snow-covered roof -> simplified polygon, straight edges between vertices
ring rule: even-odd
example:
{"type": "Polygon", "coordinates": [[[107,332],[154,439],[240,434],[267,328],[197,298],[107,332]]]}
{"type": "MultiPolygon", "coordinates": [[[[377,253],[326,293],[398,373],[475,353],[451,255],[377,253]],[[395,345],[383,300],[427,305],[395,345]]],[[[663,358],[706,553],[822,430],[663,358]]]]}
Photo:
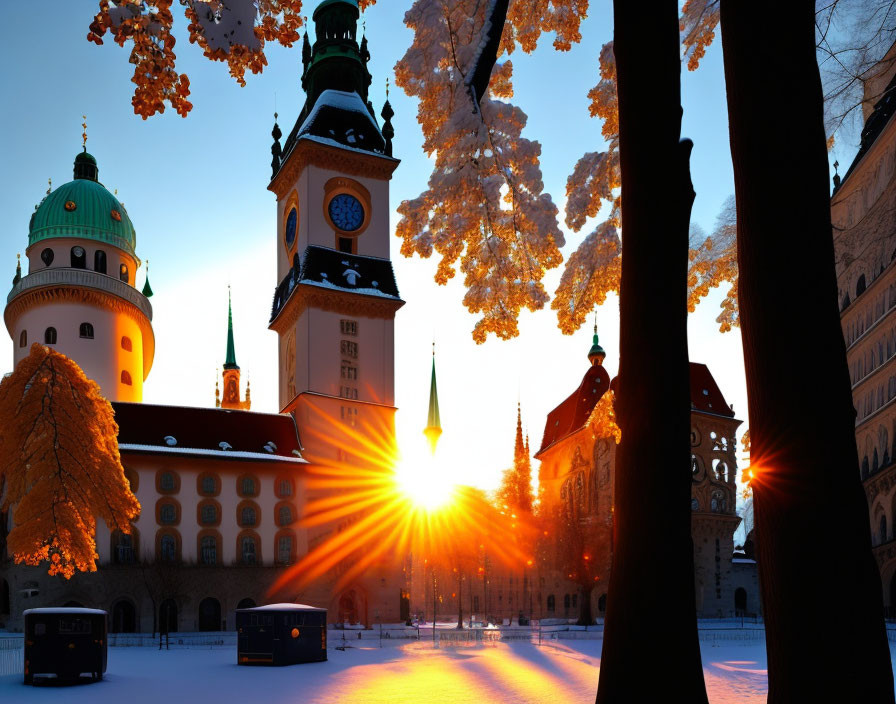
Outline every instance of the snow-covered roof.
{"type": "Polygon", "coordinates": [[[23,616],[34,614],[72,615],[107,615],[107,612],[103,610],[80,607],[43,607],[28,609],[23,612],[23,616]]]}
{"type": "Polygon", "coordinates": [[[292,603],[277,603],[242,609],[238,609],[238,611],[248,612],[257,611],[303,611],[326,612],[326,609],[302,604],[292,603]]]}
{"type": "Polygon", "coordinates": [[[294,418],[289,415],[214,408],[204,408],[121,402],[112,402],[116,421],[119,427],[118,440],[120,451],[212,457],[222,461],[272,461],[302,463],[301,447],[294,418]]]}
{"type": "Polygon", "coordinates": [[[212,457],[219,459],[240,459],[308,464],[307,460],[300,457],[285,457],[266,452],[261,453],[242,451],[204,449],[203,448],[170,447],[166,446],[122,443],[118,445],[120,451],[146,452],[181,455],[198,455],[212,457]]]}
{"type": "Polygon", "coordinates": [[[307,133],[323,108],[330,107],[349,112],[353,112],[364,115],[378,132],[379,128],[360,96],[354,92],[350,92],[328,89],[321,93],[299,130],[299,135],[307,133]]]}

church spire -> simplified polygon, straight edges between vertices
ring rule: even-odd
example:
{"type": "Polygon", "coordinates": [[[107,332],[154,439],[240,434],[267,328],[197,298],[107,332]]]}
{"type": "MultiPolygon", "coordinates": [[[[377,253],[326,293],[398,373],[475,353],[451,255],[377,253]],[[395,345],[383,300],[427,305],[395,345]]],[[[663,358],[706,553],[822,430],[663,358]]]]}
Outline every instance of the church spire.
{"type": "Polygon", "coordinates": [[[442,433],[442,429],[440,425],[440,418],[437,389],[435,362],[435,343],[433,343],[433,353],[429,407],[427,425],[423,432],[429,441],[432,453],[434,454],[439,437],[442,433]]]}
{"type": "Polygon", "coordinates": [[[604,349],[600,346],[597,331],[596,312],[595,315],[594,331],[593,340],[593,344],[588,354],[588,358],[592,365],[602,365],[606,355],[604,349]]]}
{"type": "Polygon", "coordinates": [[[235,349],[233,329],[232,312],[231,297],[230,290],[228,287],[228,325],[227,342],[226,357],[224,365],[224,369],[239,369],[235,356],[235,349]]]}
{"type": "Polygon", "coordinates": [[[517,423],[514,455],[515,465],[527,455],[524,440],[521,418],[521,405],[518,400],[518,406],[517,423]]]}

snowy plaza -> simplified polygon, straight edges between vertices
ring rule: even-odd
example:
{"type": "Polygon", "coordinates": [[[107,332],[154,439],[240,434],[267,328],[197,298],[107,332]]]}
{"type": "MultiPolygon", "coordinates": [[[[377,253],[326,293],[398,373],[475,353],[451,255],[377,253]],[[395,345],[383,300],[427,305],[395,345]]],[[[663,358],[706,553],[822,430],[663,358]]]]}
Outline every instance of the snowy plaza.
{"type": "MultiPolygon", "coordinates": [[[[257,701],[260,696],[278,702],[378,704],[429,701],[450,701],[458,704],[488,702],[523,704],[552,701],[580,704],[593,702],[600,669],[601,640],[544,640],[540,646],[536,642],[516,641],[435,647],[424,639],[411,642],[385,641],[382,648],[374,639],[364,639],[359,647],[334,648],[342,642],[331,637],[327,662],[277,668],[237,666],[234,646],[162,650],[152,647],[111,647],[104,681],[91,685],[24,687],[20,674],[0,676],[0,701],[22,703],[58,701],[62,694],[67,704],[127,701],[131,704],[153,704],[160,701],[257,701]]],[[[701,642],[707,690],[711,704],[765,702],[767,688],[765,645],[762,640],[701,642]]],[[[662,628],[658,626],[656,638],[662,638],[662,628]]]]}

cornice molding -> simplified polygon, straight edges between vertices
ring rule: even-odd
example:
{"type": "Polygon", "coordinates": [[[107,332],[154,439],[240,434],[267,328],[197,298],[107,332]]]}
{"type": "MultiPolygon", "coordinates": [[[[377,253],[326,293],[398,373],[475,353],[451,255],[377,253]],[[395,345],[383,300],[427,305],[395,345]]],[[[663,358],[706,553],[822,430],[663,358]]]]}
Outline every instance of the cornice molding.
{"type": "Polygon", "coordinates": [[[347,315],[385,319],[393,319],[396,311],[404,305],[404,301],[391,298],[384,298],[357,293],[305,285],[300,282],[295,289],[276,317],[269,325],[270,329],[282,334],[295,324],[299,317],[306,309],[311,308],[347,315]]]}
{"type": "Polygon", "coordinates": [[[12,337],[16,320],[28,310],[48,304],[65,303],[79,303],[107,310],[116,314],[126,315],[136,322],[140,328],[143,345],[143,375],[145,381],[152,366],[154,355],[154,333],[149,319],[141,309],[116,295],[92,289],[59,285],[27,290],[16,296],[7,306],[4,312],[4,319],[8,332],[12,337]]]}
{"type": "Polygon", "coordinates": [[[381,180],[389,180],[400,162],[396,159],[372,153],[368,154],[358,151],[346,149],[318,142],[311,139],[299,139],[268,186],[268,190],[274,192],[279,200],[285,197],[293,187],[303,170],[312,165],[354,176],[366,177],[381,180]]]}

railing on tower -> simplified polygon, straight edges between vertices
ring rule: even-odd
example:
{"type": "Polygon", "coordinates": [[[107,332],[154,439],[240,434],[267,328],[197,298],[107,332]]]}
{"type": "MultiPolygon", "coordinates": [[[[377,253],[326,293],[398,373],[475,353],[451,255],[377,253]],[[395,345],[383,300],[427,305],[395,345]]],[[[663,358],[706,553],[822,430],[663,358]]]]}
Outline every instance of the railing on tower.
{"type": "Polygon", "coordinates": [[[30,290],[60,285],[67,286],[77,286],[90,288],[114,295],[136,306],[148,319],[152,321],[152,307],[148,299],[133,287],[111,276],[88,270],[60,267],[43,269],[22,278],[18,283],[14,285],[7,298],[8,304],[20,295],[30,290]]]}

